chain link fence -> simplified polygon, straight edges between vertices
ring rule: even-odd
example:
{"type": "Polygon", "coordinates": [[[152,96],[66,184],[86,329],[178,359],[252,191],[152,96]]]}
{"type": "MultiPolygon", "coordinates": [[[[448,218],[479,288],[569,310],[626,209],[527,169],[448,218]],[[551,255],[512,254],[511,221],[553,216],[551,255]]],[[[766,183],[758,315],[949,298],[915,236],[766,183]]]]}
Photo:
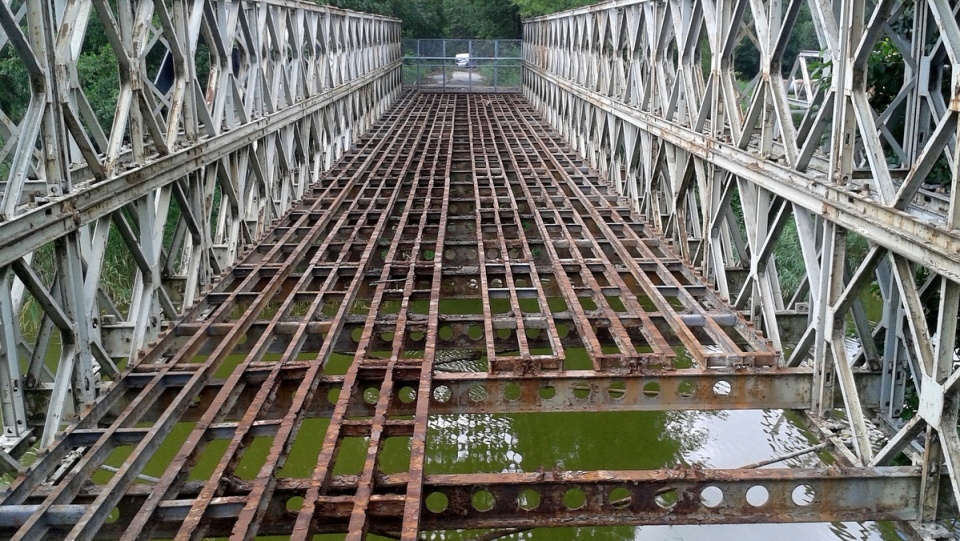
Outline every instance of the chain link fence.
{"type": "Polygon", "coordinates": [[[465,91],[484,92],[520,92],[522,82],[522,40],[474,40],[452,39],[408,39],[403,41],[404,67],[404,85],[422,90],[459,92],[465,91]]]}

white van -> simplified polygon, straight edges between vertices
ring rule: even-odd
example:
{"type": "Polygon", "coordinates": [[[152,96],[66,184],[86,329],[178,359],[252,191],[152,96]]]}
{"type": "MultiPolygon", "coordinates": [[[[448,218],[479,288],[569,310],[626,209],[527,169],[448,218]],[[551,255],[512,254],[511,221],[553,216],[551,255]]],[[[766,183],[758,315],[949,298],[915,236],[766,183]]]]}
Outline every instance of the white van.
{"type": "Polygon", "coordinates": [[[456,61],[456,67],[473,67],[470,57],[470,53],[461,53],[455,55],[456,61]]]}

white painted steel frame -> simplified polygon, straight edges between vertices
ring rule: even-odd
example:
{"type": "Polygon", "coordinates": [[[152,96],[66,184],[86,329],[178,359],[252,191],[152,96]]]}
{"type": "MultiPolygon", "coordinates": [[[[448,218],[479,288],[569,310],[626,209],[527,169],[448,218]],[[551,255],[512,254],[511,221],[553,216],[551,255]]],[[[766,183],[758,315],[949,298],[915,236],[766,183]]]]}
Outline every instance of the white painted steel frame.
{"type": "Polygon", "coordinates": [[[16,469],[18,456],[38,439],[41,447],[51,444],[61,426],[94,401],[99,391],[170,320],[187,307],[314,183],[401,94],[401,29],[399,20],[288,0],[144,0],[131,2],[31,0],[0,3],[0,54],[20,60],[31,82],[31,98],[22,115],[0,111],[0,204],[0,411],[3,425],[0,469],[16,469]],[[101,128],[77,67],[86,54],[87,33],[95,21],[103,31],[120,73],[112,125],[101,128]],[[129,298],[118,299],[102,281],[110,238],[136,266],[129,298]],[[39,306],[37,328],[23,315],[26,304],[39,306]],[[46,251],[53,265],[39,265],[37,254],[46,251]]]}
{"type": "Polygon", "coordinates": [[[960,301],[960,217],[957,143],[960,102],[960,36],[956,3],[940,0],[898,1],[820,0],[620,0],[524,21],[524,93],[559,131],[656,227],[674,242],[674,248],[706,275],[723,295],[752,318],[779,348],[793,348],[784,364],[812,363],[819,390],[809,406],[819,416],[841,407],[850,423],[852,457],[864,465],[889,464],[901,451],[913,449],[928,478],[923,489],[923,522],[936,518],[942,463],[947,466],[954,494],[960,496],[960,439],[957,432],[960,371],[955,370],[958,305],[960,301]],[[792,111],[781,60],[802,8],[809,11],[830,67],[802,112],[792,111]],[[904,78],[895,98],[885,110],[874,110],[867,74],[871,52],[882,38],[898,51],[904,78]],[[783,290],[774,250],[787,224],[795,224],[807,275],[795,292],[783,290]],[[750,39],[758,51],[760,69],[753,81],[739,81],[734,66],[736,45],[750,39]],[[869,367],[882,373],[880,396],[861,397],[853,381],[854,367],[869,367]],[[870,325],[860,295],[875,282],[884,302],[880,324],[870,325]],[[870,421],[889,430],[891,438],[882,449],[870,445],[870,421]],[[903,421],[904,395],[916,388],[919,408],[911,421],[903,421]],[[938,163],[947,165],[949,181],[943,189],[930,185],[930,173],[938,163]],[[849,237],[865,237],[869,250],[858,258],[848,254],[849,237]],[[795,339],[780,335],[786,320],[799,317],[805,322],[795,339]],[[860,345],[854,353],[846,346],[850,328],[860,345]],[[926,430],[925,448],[914,438],[926,430]],[[844,403],[832,401],[837,388],[844,403]]]}

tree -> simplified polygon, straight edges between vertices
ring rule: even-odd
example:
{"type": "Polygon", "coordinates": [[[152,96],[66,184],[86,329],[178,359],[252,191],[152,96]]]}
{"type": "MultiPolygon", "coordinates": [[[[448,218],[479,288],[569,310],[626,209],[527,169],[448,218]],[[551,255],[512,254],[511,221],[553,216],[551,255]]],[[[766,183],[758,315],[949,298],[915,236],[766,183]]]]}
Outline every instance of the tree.
{"type": "Polygon", "coordinates": [[[453,38],[476,39],[519,38],[521,34],[520,11],[512,0],[446,0],[440,1],[420,0],[330,0],[331,4],[344,8],[393,16],[403,19],[403,33],[405,37],[418,38],[453,38]]]}
{"type": "Polygon", "coordinates": [[[445,37],[444,2],[439,2],[428,0],[331,0],[327,2],[320,2],[348,9],[397,17],[403,20],[403,33],[405,37],[434,38],[440,38],[445,37]]]}
{"type": "Polygon", "coordinates": [[[512,2],[518,6],[522,17],[532,17],[584,6],[597,3],[596,0],[512,0],[512,2]]]}
{"type": "Polygon", "coordinates": [[[491,39],[518,39],[522,33],[522,28],[519,8],[510,0],[467,0],[453,1],[449,0],[444,2],[446,17],[448,23],[446,36],[454,38],[491,39]]]}
{"type": "MultiPolygon", "coordinates": [[[[805,50],[819,51],[821,48],[808,7],[803,3],[783,54],[781,69],[781,75],[788,76],[799,53],[805,50]]],[[[745,35],[736,47],[734,55],[734,69],[739,79],[746,81],[752,80],[760,70],[760,53],[754,41],[745,35]]],[[[749,25],[749,19],[745,20],[749,25]]]]}

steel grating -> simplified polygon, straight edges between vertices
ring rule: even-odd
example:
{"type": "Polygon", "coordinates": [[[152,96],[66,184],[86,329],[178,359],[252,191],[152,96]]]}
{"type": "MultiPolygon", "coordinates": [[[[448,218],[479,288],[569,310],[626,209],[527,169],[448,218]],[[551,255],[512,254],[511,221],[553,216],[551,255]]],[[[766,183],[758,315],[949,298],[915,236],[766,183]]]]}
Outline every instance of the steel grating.
{"type": "MultiPolygon", "coordinates": [[[[135,364],[48,453],[15,482],[0,503],[0,535],[26,540],[61,534],[68,539],[285,535],[301,540],[323,532],[347,532],[350,540],[374,533],[414,540],[420,530],[538,525],[692,523],[882,519],[915,519],[921,476],[916,468],[832,468],[828,470],[735,470],[428,475],[423,469],[430,415],[448,412],[791,407],[808,408],[815,390],[811,370],[783,367],[769,343],[734,311],[591,171],[522,97],[513,95],[406,94],[290,212],[142,355],[135,364]],[[296,440],[321,440],[312,475],[298,480],[279,476],[296,440]],[[359,476],[334,475],[333,466],[345,438],[365,438],[366,458],[359,476]],[[385,476],[378,467],[385,440],[408,437],[411,451],[408,471],[385,476]],[[254,479],[238,479],[235,470],[254,441],[266,438],[269,448],[254,479]],[[191,473],[214,441],[220,458],[207,479],[191,480],[191,473]],[[762,511],[748,504],[745,492],[759,484],[772,496],[762,511]],[[478,486],[489,492],[497,503],[485,513],[470,504],[478,486]],[[517,493],[536,490],[542,503],[534,510],[518,508],[517,493]],[[583,490],[589,504],[575,509],[562,504],[566,490],[583,490]],[[325,435],[300,430],[311,416],[330,419],[325,435]],[[713,508],[700,502],[705,487],[719,487],[725,498],[713,508]],[[437,512],[424,510],[423,500],[438,492],[449,504],[437,512]],[[799,487],[808,487],[815,497],[800,506],[789,497],[799,487]],[[122,465],[105,476],[101,465],[123,455],[122,465]],[[656,496],[668,490],[677,494],[675,505],[663,505],[656,496]],[[629,498],[611,502],[610,491],[629,486],[629,498]],[[144,467],[160,462],[161,477],[143,476],[144,467]],[[484,368],[479,372],[462,370],[464,359],[484,368]],[[588,365],[568,354],[583,349],[588,365]]],[[[858,386],[877,388],[876,375],[857,373],[858,386]]]]}

